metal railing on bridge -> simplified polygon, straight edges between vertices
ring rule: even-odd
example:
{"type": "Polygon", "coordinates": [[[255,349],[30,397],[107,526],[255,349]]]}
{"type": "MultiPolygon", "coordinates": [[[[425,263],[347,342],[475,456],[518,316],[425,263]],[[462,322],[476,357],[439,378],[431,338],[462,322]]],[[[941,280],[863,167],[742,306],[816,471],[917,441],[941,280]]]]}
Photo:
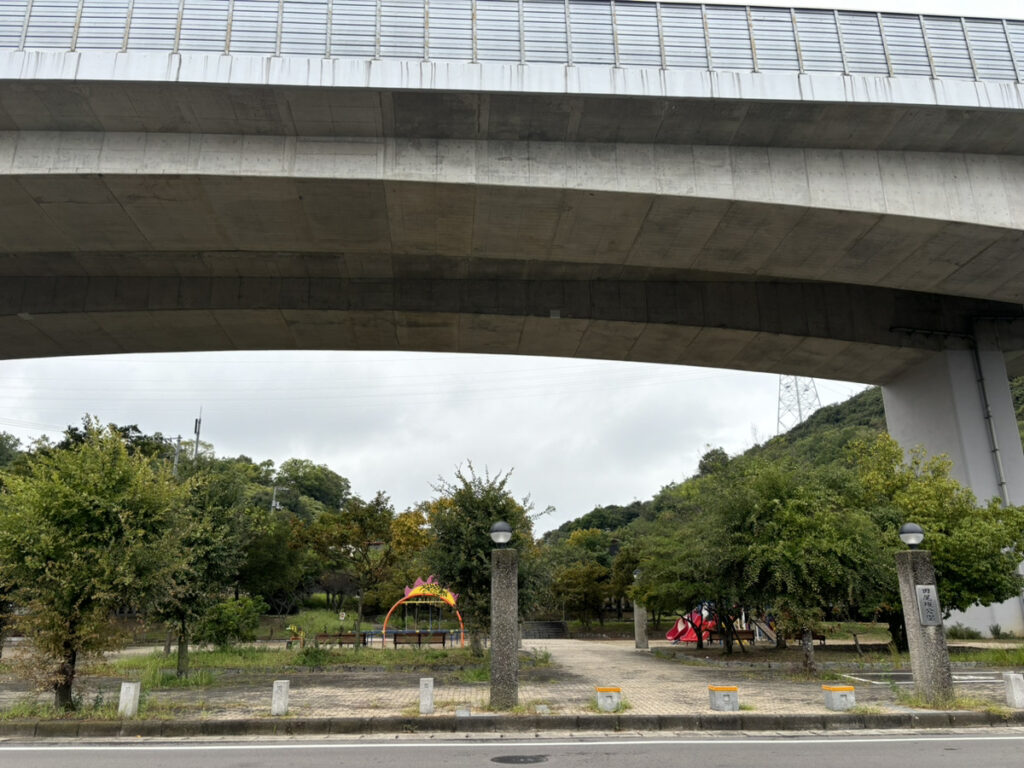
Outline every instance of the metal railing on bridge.
{"type": "Polygon", "coordinates": [[[856,74],[1023,82],[1024,78],[1024,21],[856,11],[719,5],[647,0],[4,0],[0,5],[0,49],[201,52],[340,58],[581,65],[721,71],[856,74]]]}

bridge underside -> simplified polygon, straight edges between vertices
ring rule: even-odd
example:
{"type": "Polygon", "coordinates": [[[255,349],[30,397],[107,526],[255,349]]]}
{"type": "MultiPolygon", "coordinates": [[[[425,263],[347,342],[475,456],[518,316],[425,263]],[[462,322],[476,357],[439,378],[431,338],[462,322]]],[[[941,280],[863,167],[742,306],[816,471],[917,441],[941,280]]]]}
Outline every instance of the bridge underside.
{"type": "MultiPolygon", "coordinates": [[[[678,273],[667,279],[648,270],[556,264],[470,260],[451,267],[466,271],[462,277],[342,277],[352,260],[332,254],[246,253],[165,253],[166,260],[192,275],[67,275],[92,259],[109,267],[132,262],[132,254],[37,254],[37,265],[54,269],[54,276],[6,276],[0,285],[0,356],[6,358],[135,352],[250,349],[386,349],[541,355],[673,363],[799,374],[884,384],[942,350],[967,348],[977,317],[1001,317],[1002,339],[1019,348],[1024,329],[1019,305],[964,299],[939,301],[927,294],[824,283],[678,273]],[[288,265],[287,275],[273,275],[283,263],[288,265]],[[205,269],[221,276],[196,276],[205,269]],[[246,276],[226,276],[234,269],[246,276]]],[[[361,257],[355,263],[405,273],[428,269],[433,260],[361,257]]],[[[1012,372],[1024,367],[1024,356],[1015,351],[1008,354],[1012,372]]]]}
{"type": "MultiPolygon", "coordinates": [[[[965,84],[960,105],[802,100],[801,89],[840,94],[849,83],[836,77],[774,80],[772,99],[646,95],[431,90],[391,87],[318,87],[257,83],[256,70],[235,59],[229,77],[256,77],[252,83],[159,82],[166,70],[149,67],[153,82],[67,80],[67,60],[10,53],[4,62],[27,79],[0,81],[0,357],[182,350],[277,348],[400,349],[574,356],[703,365],[887,383],[941,351],[967,349],[979,318],[999,320],[999,342],[1012,373],[1024,372],[1024,210],[1012,202],[1024,195],[1024,111],[969,106],[971,94],[995,98],[991,84],[965,84]],[[49,67],[55,79],[33,79],[49,67]]],[[[414,71],[454,83],[479,71],[459,66],[414,71]]],[[[358,81],[357,65],[333,62],[334,83],[358,81]]],[[[693,81],[695,96],[727,86],[713,73],[693,81]]],[[[366,70],[389,83],[402,75],[393,62],[366,70]]],[[[214,57],[189,63],[196,73],[223,62],[214,57]]],[[[688,94],[690,79],[658,86],[688,94]]]]}

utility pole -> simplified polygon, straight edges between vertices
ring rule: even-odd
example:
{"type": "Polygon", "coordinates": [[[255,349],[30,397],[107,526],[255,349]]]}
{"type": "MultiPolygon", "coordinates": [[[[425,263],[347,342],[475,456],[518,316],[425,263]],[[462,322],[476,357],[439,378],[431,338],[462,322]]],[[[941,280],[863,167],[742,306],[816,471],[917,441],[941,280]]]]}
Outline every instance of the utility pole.
{"type": "Polygon", "coordinates": [[[178,470],[179,458],[181,450],[181,442],[182,438],[180,434],[176,437],[176,445],[173,462],[172,473],[176,478],[178,474],[178,470]]]}
{"type": "Polygon", "coordinates": [[[202,417],[202,408],[200,408],[199,417],[195,419],[194,426],[195,441],[193,455],[193,461],[197,461],[199,446],[202,417]]]}

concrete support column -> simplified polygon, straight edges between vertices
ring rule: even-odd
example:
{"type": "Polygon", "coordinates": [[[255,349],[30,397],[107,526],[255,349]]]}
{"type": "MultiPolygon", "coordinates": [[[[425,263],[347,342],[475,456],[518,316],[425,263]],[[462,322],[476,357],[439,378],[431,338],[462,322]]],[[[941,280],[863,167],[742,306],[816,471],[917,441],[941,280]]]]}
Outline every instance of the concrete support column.
{"type": "MultiPolygon", "coordinates": [[[[931,455],[945,453],[952,459],[952,476],[963,485],[970,488],[982,504],[995,496],[1012,505],[1024,504],[1024,458],[1003,355],[998,348],[996,329],[987,324],[978,324],[975,349],[943,351],[882,388],[888,431],[907,451],[921,444],[931,455]]],[[[987,633],[990,625],[998,624],[1003,630],[1024,633],[1024,599],[1019,597],[1000,604],[970,607],[965,613],[954,612],[948,621],[961,622],[987,633]]]]}
{"type": "Polygon", "coordinates": [[[490,707],[494,710],[508,710],[518,706],[518,557],[515,549],[493,549],[492,554],[491,617],[491,644],[490,707]]]}
{"type": "Polygon", "coordinates": [[[953,695],[951,669],[942,620],[935,575],[929,552],[925,550],[907,550],[896,553],[896,564],[910,656],[916,691],[930,702],[940,703],[948,701],[953,695]]]}
{"type": "Polygon", "coordinates": [[[931,454],[946,453],[953,461],[952,476],[962,484],[972,489],[981,502],[997,496],[1010,504],[1024,504],[1024,458],[1002,353],[978,339],[979,350],[943,351],[882,388],[888,432],[907,450],[921,444],[931,454]]]}
{"type": "Polygon", "coordinates": [[[645,607],[635,602],[633,604],[635,647],[638,649],[647,649],[649,645],[647,629],[647,613],[645,607]]]}

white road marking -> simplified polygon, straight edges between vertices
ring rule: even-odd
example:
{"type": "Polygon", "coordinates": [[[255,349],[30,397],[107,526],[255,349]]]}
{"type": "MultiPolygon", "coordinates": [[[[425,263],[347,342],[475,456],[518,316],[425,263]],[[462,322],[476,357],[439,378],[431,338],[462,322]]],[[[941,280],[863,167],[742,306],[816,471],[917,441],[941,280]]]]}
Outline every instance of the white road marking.
{"type": "Polygon", "coordinates": [[[528,747],[534,749],[540,746],[547,748],[555,747],[656,745],[723,746],[782,744],[798,745],[815,744],[861,744],[970,741],[1024,741],[1024,734],[1016,735],[919,735],[876,737],[822,737],[804,738],[799,736],[740,739],[735,738],[623,740],[591,741],[587,740],[547,742],[542,740],[524,741],[431,742],[319,743],[179,744],[116,744],[106,745],[84,744],[49,745],[0,745],[0,751],[8,752],[117,751],[147,752],[162,751],[314,750],[405,749],[511,748],[528,747]]]}

